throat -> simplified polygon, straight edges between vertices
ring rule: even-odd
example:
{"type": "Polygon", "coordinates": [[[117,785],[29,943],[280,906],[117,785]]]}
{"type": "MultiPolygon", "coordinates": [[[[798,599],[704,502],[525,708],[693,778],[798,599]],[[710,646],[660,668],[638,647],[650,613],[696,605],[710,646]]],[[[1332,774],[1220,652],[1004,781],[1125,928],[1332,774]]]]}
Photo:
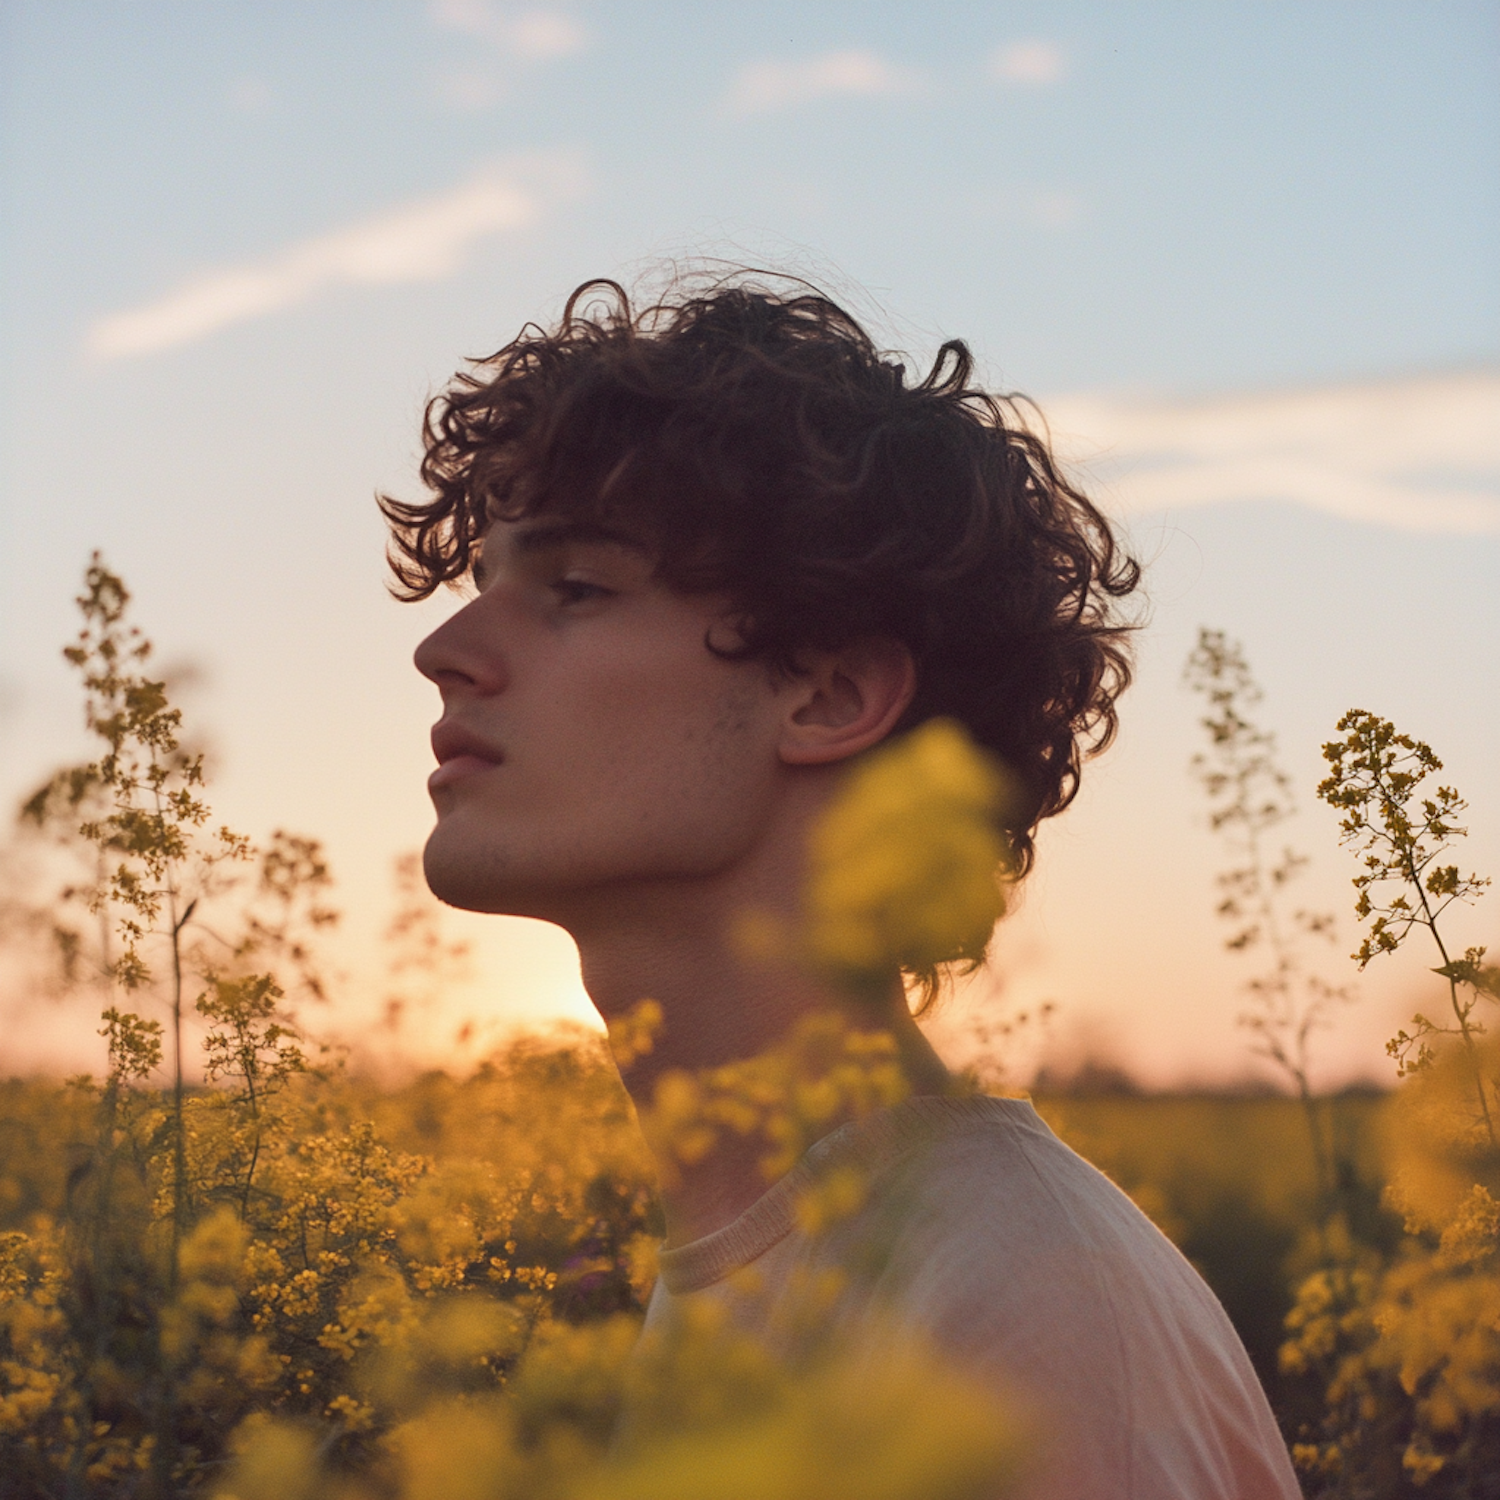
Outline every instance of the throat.
{"type": "Polygon", "coordinates": [[[893,977],[894,998],[883,1014],[821,989],[784,1008],[759,1007],[760,1026],[748,1026],[744,1010],[697,1003],[680,1011],[669,1003],[644,1006],[611,1024],[611,1043],[657,1167],[670,1248],[689,1243],[723,1228],[745,1212],[819,1140],[842,1125],[915,1094],[947,1094],[954,1090],[954,1079],[912,1019],[899,984],[893,977]]]}

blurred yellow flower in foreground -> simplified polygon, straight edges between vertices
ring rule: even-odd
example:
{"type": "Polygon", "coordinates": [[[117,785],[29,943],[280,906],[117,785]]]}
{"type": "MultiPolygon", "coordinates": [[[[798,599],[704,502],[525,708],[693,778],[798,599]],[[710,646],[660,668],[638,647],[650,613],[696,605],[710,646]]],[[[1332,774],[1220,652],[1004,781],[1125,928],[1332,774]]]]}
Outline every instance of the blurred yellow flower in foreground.
{"type": "Polygon", "coordinates": [[[768,1182],[787,1173],[812,1144],[838,1124],[899,1103],[910,1089],[898,1063],[895,1042],[887,1031],[860,1031],[835,1012],[819,1012],[802,1018],[782,1044],[763,1053],[695,1073],[676,1068],[665,1073],[657,1083],[651,1107],[641,1114],[641,1125],[663,1172],[700,1162],[727,1135],[759,1141],[763,1149],[760,1166],[768,1182]]]}
{"type": "MultiPolygon", "coordinates": [[[[311,1425],[254,1415],[236,1437],[237,1457],[212,1500],[306,1500],[315,1495],[358,1500],[609,1500],[814,1500],[855,1494],[863,1500],[993,1500],[1014,1493],[1027,1451],[1027,1429],[1004,1403],[910,1339],[897,1339],[877,1358],[827,1339],[816,1340],[796,1359],[775,1358],[760,1340],[736,1328],[721,1306],[706,1305],[637,1350],[638,1320],[624,1315],[580,1327],[544,1318],[503,1391],[455,1388],[452,1376],[409,1388],[404,1415],[377,1448],[368,1474],[342,1473],[317,1450],[311,1425]]],[[[460,1338],[454,1369],[474,1347],[460,1338]]]]}
{"type": "MultiPolygon", "coordinates": [[[[814,1338],[800,1357],[774,1359],[759,1340],[738,1330],[722,1305],[694,1308],[665,1337],[647,1336],[628,1378],[627,1419],[607,1463],[577,1489],[578,1500],[806,1500],[853,1495],[865,1500],[996,1500],[1015,1491],[1026,1448],[1026,1430],[1016,1413],[910,1336],[894,1338],[873,1358],[869,1348],[846,1347],[835,1337],[814,1338]]],[[[815,1316],[816,1299],[802,1310],[815,1316]]]]}
{"type": "Polygon", "coordinates": [[[948,961],[978,964],[1005,906],[1001,879],[1010,859],[1002,822],[1007,801],[1007,778],[1002,768],[953,721],[938,718],[876,750],[852,768],[846,784],[813,833],[808,897],[809,943],[814,958],[856,984],[882,981],[896,967],[924,976],[948,961]]]}

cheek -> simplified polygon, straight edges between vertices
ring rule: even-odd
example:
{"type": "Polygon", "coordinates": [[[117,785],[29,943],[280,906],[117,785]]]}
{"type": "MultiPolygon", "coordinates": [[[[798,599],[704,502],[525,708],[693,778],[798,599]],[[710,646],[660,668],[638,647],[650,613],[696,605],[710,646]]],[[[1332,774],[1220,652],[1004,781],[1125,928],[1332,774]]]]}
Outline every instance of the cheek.
{"type": "Polygon", "coordinates": [[[716,824],[725,831],[739,820],[755,820],[774,779],[777,764],[775,735],[766,710],[766,694],[754,667],[692,663],[694,669],[661,675],[613,705],[600,727],[600,735],[612,737],[614,745],[600,745],[622,803],[633,804],[642,820],[716,824]]]}

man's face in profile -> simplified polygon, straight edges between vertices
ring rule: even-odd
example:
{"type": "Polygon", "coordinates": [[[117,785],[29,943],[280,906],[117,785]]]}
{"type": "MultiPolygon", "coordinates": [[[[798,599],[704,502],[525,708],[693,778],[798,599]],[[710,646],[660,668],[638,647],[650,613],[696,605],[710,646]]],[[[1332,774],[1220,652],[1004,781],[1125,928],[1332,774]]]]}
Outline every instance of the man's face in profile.
{"type": "Polygon", "coordinates": [[[734,641],[725,599],[675,593],[657,579],[651,553],[629,538],[566,520],[545,518],[496,523],[487,533],[476,575],[478,595],[419,645],[415,664],[442,692],[444,712],[432,735],[439,766],[428,783],[439,819],[425,850],[426,876],[436,895],[456,907],[564,919],[597,894],[626,883],[711,876],[747,851],[764,825],[778,773],[775,685],[763,664],[724,660],[705,643],[734,641]]]}

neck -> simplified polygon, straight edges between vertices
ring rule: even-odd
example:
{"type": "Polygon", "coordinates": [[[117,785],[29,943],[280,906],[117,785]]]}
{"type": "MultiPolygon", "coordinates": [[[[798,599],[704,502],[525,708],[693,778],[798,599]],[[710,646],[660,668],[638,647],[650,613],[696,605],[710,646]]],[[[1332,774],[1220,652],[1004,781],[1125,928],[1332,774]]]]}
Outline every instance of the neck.
{"type": "MultiPolygon", "coordinates": [[[[769,959],[747,952],[738,926],[744,912],[763,912],[789,923],[796,903],[776,898],[798,888],[798,880],[747,880],[741,873],[629,893],[570,925],[579,947],[585,987],[607,1023],[629,1014],[644,998],[661,1006],[662,1020],[649,1051],[635,1057],[617,1053],[622,1079],[643,1117],[651,1109],[658,1081],[672,1069],[696,1073],[758,1056],[783,1044],[803,1017],[833,1011],[854,1031],[888,1031],[895,1040],[897,1066],[910,1093],[940,1093],[951,1084],[948,1072],[910,1016],[898,975],[892,974],[883,998],[856,1000],[791,959],[769,959]]],[[[658,1158],[669,1245],[689,1242],[722,1227],[751,1205],[770,1185],[760,1165],[767,1143],[757,1138],[721,1133],[707,1154],[689,1163],[658,1158]]],[[[844,1122],[844,1115],[826,1121],[829,1130],[844,1122]]]]}

